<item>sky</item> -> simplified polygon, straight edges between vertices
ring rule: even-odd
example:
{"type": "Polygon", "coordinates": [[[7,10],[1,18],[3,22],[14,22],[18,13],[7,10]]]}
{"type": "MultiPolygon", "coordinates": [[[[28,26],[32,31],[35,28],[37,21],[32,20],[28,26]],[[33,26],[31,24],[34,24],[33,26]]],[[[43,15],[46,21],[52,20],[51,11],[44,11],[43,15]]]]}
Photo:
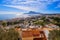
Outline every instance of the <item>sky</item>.
{"type": "Polygon", "coordinates": [[[41,13],[49,13],[47,14],[52,13],[60,13],[60,0],[0,0],[0,14],[12,14],[21,15],[30,11],[40,12],[41,13]]]}

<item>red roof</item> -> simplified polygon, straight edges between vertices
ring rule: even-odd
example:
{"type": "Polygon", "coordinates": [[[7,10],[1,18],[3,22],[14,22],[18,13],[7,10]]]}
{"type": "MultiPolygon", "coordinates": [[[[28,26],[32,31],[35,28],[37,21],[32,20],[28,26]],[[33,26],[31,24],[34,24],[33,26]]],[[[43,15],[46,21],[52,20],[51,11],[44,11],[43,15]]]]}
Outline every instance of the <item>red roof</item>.
{"type": "Polygon", "coordinates": [[[29,30],[23,31],[22,32],[22,37],[32,37],[39,36],[40,35],[40,31],[36,29],[32,29],[34,30],[31,30],[27,31],[29,30]]]}

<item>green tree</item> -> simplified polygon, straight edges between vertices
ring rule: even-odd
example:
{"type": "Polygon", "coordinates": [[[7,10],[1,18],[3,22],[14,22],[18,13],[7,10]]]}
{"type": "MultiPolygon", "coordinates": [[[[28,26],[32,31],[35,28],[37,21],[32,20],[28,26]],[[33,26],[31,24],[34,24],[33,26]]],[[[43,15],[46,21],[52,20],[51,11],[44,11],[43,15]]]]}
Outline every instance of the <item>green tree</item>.
{"type": "Polygon", "coordinates": [[[35,21],[34,24],[36,25],[40,25],[44,26],[46,24],[42,21],[35,21]]]}
{"type": "Polygon", "coordinates": [[[1,27],[0,29],[0,40],[18,40],[18,36],[19,36],[18,32],[11,28],[7,30],[9,31],[4,31],[1,27]]]}
{"type": "Polygon", "coordinates": [[[54,20],[50,23],[52,23],[59,26],[60,28],[60,18],[58,17],[52,17],[50,18],[54,20]]]}
{"type": "Polygon", "coordinates": [[[19,36],[17,31],[16,31],[13,29],[9,29],[8,34],[8,38],[6,39],[11,40],[18,40],[18,36],[19,36]]]}
{"type": "Polygon", "coordinates": [[[54,31],[50,31],[49,38],[49,40],[60,40],[60,30],[52,30],[54,31]]]}
{"type": "Polygon", "coordinates": [[[3,27],[7,26],[7,22],[3,21],[2,23],[3,27]]]}

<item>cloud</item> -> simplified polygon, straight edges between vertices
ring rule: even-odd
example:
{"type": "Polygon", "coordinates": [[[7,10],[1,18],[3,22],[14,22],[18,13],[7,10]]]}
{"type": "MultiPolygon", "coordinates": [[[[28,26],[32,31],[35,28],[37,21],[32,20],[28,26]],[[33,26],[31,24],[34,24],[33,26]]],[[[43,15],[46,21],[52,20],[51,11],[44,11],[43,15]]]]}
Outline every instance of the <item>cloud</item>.
{"type": "Polygon", "coordinates": [[[20,9],[21,9],[29,11],[33,11],[42,10],[46,9],[48,4],[48,2],[47,4],[48,0],[6,0],[5,3],[7,3],[3,5],[9,7],[20,9]],[[7,4],[8,4],[8,5],[7,6],[7,4]]]}
{"type": "Polygon", "coordinates": [[[37,8],[29,7],[24,6],[20,6],[8,5],[3,5],[9,7],[16,8],[21,10],[22,8],[22,10],[33,11],[37,10],[37,8]]]}
{"type": "Polygon", "coordinates": [[[39,2],[39,0],[3,0],[3,3],[8,4],[24,4],[31,3],[34,2],[32,3],[39,2]]]}
{"type": "Polygon", "coordinates": [[[59,3],[56,8],[60,8],[60,3],[59,3]]]}
{"type": "Polygon", "coordinates": [[[46,3],[41,3],[41,2],[39,2],[39,0],[23,0],[23,1],[22,0],[19,0],[17,1],[17,0],[12,0],[12,1],[9,1],[5,3],[8,3],[3,6],[13,7],[13,8],[17,8],[18,9],[28,10],[28,11],[35,11],[40,9],[41,10],[46,8],[47,4],[46,3]],[[10,3],[11,5],[6,5],[10,3]],[[10,2],[11,2],[11,3],[10,2]]]}
{"type": "Polygon", "coordinates": [[[4,4],[8,4],[15,5],[25,5],[23,4],[28,5],[26,4],[30,5],[33,4],[38,4],[36,5],[41,4],[50,4],[57,1],[60,1],[60,0],[7,0],[3,1],[4,4]]]}
{"type": "MultiPolygon", "coordinates": [[[[48,9],[48,5],[50,8],[51,6],[54,2],[60,1],[60,0],[6,0],[2,3],[4,3],[4,6],[6,6],[14,8],[21,9],[29,11],[39,11],[48,9]],[[7,4],[8,4],[8,5],[7,6],[7,4]]],[[[60,7],[59,5],[60,5],[60,3],[57,7],[59,7],[60,7]]]]}
{"type": "Polygon", "coordinates": [[[4,11],[0,11],[0,14],[16,14],[17,16],[17,14],[21,15],[25,13],[19,12],[12,12],[4,11]]]}

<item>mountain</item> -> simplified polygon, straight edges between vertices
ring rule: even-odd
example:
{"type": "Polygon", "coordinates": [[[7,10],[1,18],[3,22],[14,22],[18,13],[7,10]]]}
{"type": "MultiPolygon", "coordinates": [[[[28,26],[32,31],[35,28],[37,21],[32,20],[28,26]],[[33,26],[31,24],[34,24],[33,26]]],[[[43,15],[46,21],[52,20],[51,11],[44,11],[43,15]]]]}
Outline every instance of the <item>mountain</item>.
{"type": "Polygon", "coordinates": [[[28,12],[30,13],[24,13],[27,14],[43,14],[38,12],[32,11],[28,12]]]}
{"type": "Polygon", "coordinates": [[[29,11],[28,13],[23,13],[31,17],[32,16],[44,15],[42,14],[44,13],[41,13],[33,11],[29,11]]]}

